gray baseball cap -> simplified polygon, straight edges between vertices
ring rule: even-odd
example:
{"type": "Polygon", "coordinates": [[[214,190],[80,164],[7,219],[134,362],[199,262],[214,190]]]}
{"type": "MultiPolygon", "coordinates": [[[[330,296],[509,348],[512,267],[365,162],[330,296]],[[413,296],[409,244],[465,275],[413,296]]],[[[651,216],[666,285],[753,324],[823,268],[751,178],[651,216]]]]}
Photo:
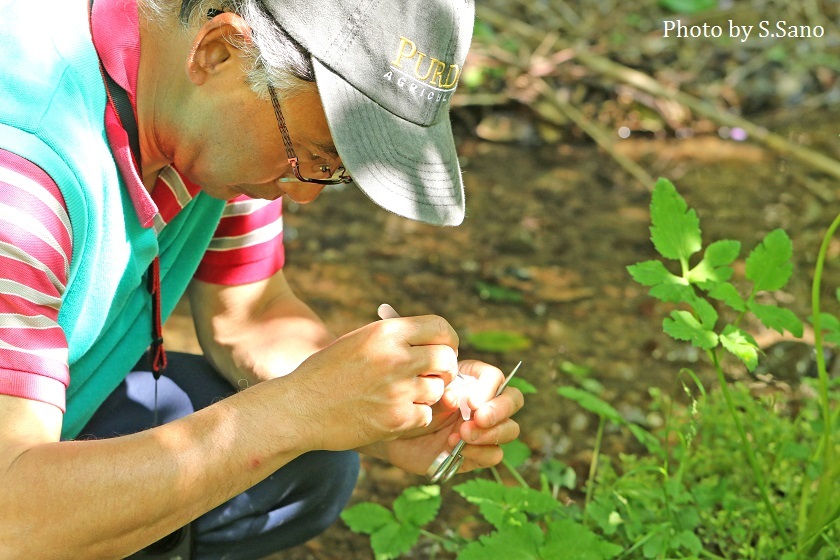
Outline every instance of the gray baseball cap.
{"type": "Polygon", "coordinates": [[[472,35],[475,8],[473,0],[275,0],[263,2],[282,28],[312,54],[316,78],[331,133],[342,161],[361,190],[380,206],[401,216],[438,225],[459,225],[465,213],[463,185],[449,118],[449,104],[459,79],[472,35]]]}

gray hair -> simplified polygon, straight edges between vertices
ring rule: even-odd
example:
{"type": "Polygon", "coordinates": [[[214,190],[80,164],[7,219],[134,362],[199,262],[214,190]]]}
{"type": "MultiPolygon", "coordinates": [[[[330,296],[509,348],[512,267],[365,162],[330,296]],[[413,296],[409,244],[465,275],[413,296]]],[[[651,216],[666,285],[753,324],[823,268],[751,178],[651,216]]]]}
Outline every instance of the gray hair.
{"type": "Polygon", "coordinates": [[[201,24],[208,19],[208,13],[214,10],[232,12],[240,15],[251,30],[251,42],[242,41],[232,44],[244,51],[251,63],[247,71],[247,79],[251,88],[263,98],[269,97],[267,87],[270,83],[282,94],[291,94],[311,86],[315,81],[314,71],[309,53],[282,29],[275,20],[266,10],[260,0],[142,0],[139,4],[149,17],[163,26],[170,24],[177,18],[183,28],[201,24]]]}

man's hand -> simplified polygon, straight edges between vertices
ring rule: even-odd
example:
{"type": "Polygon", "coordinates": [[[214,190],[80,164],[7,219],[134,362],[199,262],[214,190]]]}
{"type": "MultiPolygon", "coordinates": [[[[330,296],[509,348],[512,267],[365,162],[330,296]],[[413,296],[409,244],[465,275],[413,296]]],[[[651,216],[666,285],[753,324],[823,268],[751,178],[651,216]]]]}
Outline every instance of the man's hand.
{"type": "Polygon", "coordinates": [[[458,345],[458,336],[445,320],[436,316],[422,316],[375,322],[343,336],[306,360],[287,380],[298,398],[299,408],[289,413],[305,418],[311,427],[306,437],[314,449],[335,450],[357,448],[379,441],[395,439],[409,431],[430,426],[434,422],[433,406],[443,398],[445,386],[451,382],[458,370],[456,350],[458,345]]]}
{"type": "Polygon", "coordinates": [[[409,472],[425,474],[429,466],[443,450],[451,451],[460,439],[464,439],[467,444],[462,451],[465,461],[459,472],[496,465],[502,460],[503,453],[499,445],[512,441],[519,436],[519,425],[511,418],[524,404],[524,397],[518,389],[507,387],[501,395],[493,397],[504,379],[502,372],[496,367],[479,361],[467,360],[459,364],[460,374],[475,377],[477,381],[467,403],[474,412],[470,421],[463,422],[458,406],[458,396],[449,389],[434,407],[434,417],[429,426],[405,433],[398,439],[367,447],[359,450],[385,459],[409,472]]]}

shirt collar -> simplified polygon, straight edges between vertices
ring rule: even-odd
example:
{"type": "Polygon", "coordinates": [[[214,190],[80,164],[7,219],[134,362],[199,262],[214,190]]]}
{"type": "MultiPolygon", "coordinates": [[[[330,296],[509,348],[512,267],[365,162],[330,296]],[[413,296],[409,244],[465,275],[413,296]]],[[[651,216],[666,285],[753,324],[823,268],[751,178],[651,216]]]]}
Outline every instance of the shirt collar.
{"type": "MultiPolygon", "coordinates": [[[[91,18],[91,29],[94,46],[105,70],[127,93],[136,116],[136,96],[140,54],[139,18],[136,0],[98,0],[93,3],[91,18]]],[[[105,121],[108,140],[140,222],[145,227],[151,227],[158,210],[150,195],[144,186],[138,170],[132,158],[127,134],[120,124],[113,107],[109,101],[106,111],[105,121]]]]}

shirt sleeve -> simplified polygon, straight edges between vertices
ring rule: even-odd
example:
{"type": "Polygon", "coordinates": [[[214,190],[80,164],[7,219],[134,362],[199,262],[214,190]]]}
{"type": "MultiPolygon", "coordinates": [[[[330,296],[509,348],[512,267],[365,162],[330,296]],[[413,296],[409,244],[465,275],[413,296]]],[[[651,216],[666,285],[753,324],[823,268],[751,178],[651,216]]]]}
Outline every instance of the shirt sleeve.
{"type": "Polygon", "coordinates": [[[66,286],[72,249],[72,231],[64,200],[56,184],[42,169],[27,160],[9,152],[0,150],[0,289],[0,393],[53,404],[64,411],[66,406],[66,389],[69,383],[68,346],[64,332],[57,322],[62,299],[66,286]]]}
{"type": "Polygon", "coordinates": [[[285,258],[283,240],[282,199],[271,200],[252,199],[242,195],[228,202],[215,234],[195,275],[197,279],[210,283],[228,285],[235,285],[255,282],[269,277],[283,267],[285,258]]]}

